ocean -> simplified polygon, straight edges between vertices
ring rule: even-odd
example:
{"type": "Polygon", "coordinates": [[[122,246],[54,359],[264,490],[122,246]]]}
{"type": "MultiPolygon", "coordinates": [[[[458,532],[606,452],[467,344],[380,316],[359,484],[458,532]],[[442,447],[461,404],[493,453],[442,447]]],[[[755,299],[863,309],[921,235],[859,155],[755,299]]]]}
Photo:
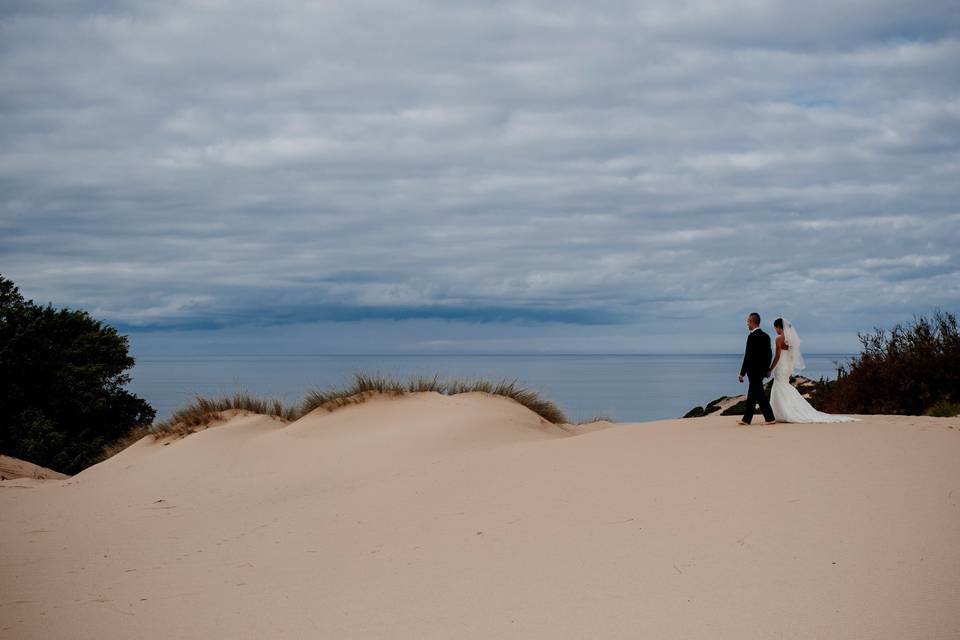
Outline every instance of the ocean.
{"type": "MultiPolygon", "coordinates": [[[[148,401],[157,412],[157,420],[162,420],[198,394],[213,397],[245,391],[261,396],[276,397],[288,403],[298,403],[309,389],[347,386],[354,372],[405,377],[417,375],[515,380],[556,402],[574,422],[602,414],[623,422],[674,418],[719,396],[745,393],[745,386],[736,381],[742,355],[468,355],[263,355],[139,357],[131,373],[133,379],[127,389],[148,401]]],[[[801,374],[813,378],[836,378],[837,364],[850,362],[851,354],[804,354],[808,368],[801,374]]]]}

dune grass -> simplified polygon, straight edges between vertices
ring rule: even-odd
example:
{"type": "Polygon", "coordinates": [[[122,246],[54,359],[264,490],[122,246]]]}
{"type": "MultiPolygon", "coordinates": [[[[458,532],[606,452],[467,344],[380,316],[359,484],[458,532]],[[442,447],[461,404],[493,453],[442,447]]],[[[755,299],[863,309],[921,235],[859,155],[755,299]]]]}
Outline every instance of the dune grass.
{"type": "Polygon", "coordinates": [[[475,380],[458,378],[442,381],[437,374],[430,377],[414,377],[405,381],[378,375],[356,373],[351,384],[343,388],[330,390],[316,389],[309,392],[299,408],[300,416],[320,408],[331,411],[343,406],[360,403],[378,394],[393,396],[422,392],[434,392],[450,396],[463,393],[480,392],[506,397],[518,402],[549,422],[556,424],[568,423],[567,417],[556,404],[542,397],[536,392],[519,385],[516,379],[495,381],[480,379],[475,380]]]}
{"type": "Polygon", "coordinates": [[[582,425],[593,424],[599,422],[616,422],[616,419],[614,415],[610,413],[601,412],[593,415],[589,418],[585,420],[581,420],[576,423],[578,425],[582,425]]]}
{"type": "Polygon", "coordinates": [[[113,456],[149,434],[159,438],[167,436],[180,437],[190,434],[208,425],[220,417],[221,412],[229,410],[238,410],[277,417],[287,422],[296,420],[300,414],[293,408],[284,406],[279,400],[258,397],[246,392],[238,392],[231,396],[211,399],[197,395],[191,403],[178,410],[167,419],[158,423],[139,425],[115,441],[104,447],[96,462],[100,462],[113,456]]]}
{"type": "Polygon", "coordinates": [[[567,417],[557,405],[514,381],[504,380],[500,381],[457,379],[443,381],[436,375],[429,377],[414,377],[405,381],[378,375],[356,373],[351,384],[341,389],[313,389],[297,406],[287,406],[281,400],[259,397],[245,392],[214,399],[198,396],[190,403],[159,423],[138,426],[103,449],[99,461],[109,458],[148,435],[159,437],[182,437],[206,427],[219,418],[224,411],[237,410],[275,417],[289,423],[319,408],[331,411],[344,406],[361,403],[377,395],[400,396],[411,393],[434,392],[449,396],[472,392],[482,392],[510,398],[528,408],[552,424],[568,424],[567,417]]]}
{"type": "Polygon", "coordinates": [[[122,436],[102,449],[100,455],[94,460],[93,464],[96,464],[114,456],[135,443],[145,436],[151,435],[150,425],[143,425],[138,425],[122,436]]]}
{"type": "Polygon", "coordinates": [[[185,435],[194,431],[199,427],[205,426],[219,417],[221,411],[238,410],[257,414],[277,417],[285,421],[292,421],[298,418],[299,414],[295,408],[286,406],[277,399],[263,398],[244,392],[239,392],[233,395],[214,399],[206,398],[198,395],[191,403],[175,412],[167,419],[150,427],[148,432],[157,435],[185,435]]]}

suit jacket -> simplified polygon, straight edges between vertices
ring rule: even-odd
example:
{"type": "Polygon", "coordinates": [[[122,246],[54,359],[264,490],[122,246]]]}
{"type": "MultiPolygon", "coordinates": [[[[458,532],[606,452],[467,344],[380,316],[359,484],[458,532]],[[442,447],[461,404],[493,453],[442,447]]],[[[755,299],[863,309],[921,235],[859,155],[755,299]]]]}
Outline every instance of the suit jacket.
{"type": "Polygon", "coordinates": [[[772,361],[772,353],[770,337],[759,328],[748,335],[745,352],[740,374],[749,376],[762,378],[766,376],[772,361]]]}

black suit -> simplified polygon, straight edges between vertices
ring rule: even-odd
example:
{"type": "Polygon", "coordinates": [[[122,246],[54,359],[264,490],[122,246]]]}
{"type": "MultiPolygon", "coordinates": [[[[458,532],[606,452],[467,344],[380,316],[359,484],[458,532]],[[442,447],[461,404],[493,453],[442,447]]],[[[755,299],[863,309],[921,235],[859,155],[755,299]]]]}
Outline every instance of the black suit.
{"type": "Polygon", "coordinates": [[[772,359],[772,352],[770,338],[763,330],[758,328],[749,334],[740,375],[748,378],[747,408],[743,417],[743,422],[750,423],[753,417],[755,405],[759,403],[761,411],[768,422],[774,420],[774,415],[763,389],[763,380],[767,375],[772,359]]]}

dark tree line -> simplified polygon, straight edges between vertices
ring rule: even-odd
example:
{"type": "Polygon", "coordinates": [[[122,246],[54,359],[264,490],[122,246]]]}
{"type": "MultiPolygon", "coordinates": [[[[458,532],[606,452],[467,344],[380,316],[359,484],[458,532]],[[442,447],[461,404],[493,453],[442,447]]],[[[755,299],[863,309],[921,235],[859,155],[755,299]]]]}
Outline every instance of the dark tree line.
{"type": "Polygon", "coordinates": [[[839,413],[922,415],[956,415],[960,410],[960,332],[955,314],[938,310],[930,318],[920,317],[907,324],[899,324],[890,330],[876,329],[871,333],[858,334],[863,350],[849,365],[838,369],[838,379],[832,382],[820,381],[810,401],[820,410],[839,413]]]}
{"type": "Polygon", "coordinates": [[[127,372],[135,362],[128,352],[128,340],[113,328],[93,318],[86,311],[41,306],[24,299],[13,282],[0,275],[0,452],[68,474],[73,474],[99,461],[105,448],[138,426],[151,423],[156,413],[147,402],[123,389],[131,381],[127,372]]]}

